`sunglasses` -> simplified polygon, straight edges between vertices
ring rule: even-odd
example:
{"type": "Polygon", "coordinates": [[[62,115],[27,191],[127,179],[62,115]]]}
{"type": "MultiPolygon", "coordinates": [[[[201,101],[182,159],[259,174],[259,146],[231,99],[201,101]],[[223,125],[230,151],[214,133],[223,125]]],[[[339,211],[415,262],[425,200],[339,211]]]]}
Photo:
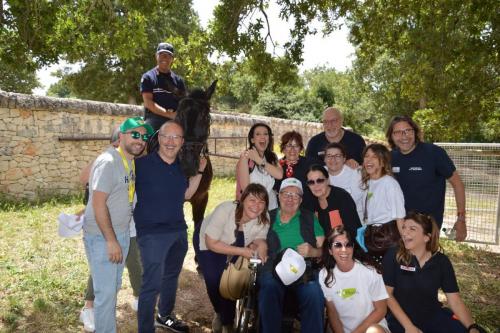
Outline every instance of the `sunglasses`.
{"type": "Polygon", "coordinates": [[[333,242],[331,247],[336,249],[349,248],[353,248],[354,244],[353,242],[341,243],[343,242],[333,242]]]}
{"type": "Polygon", "coordinates": [[[311,186],[315,184],[322,184],[327,180],[324,178],[319,178],[315,180],[307,180],[306,183],[307,185],[311,186]]]}
{"type": "Polygon", "coordinates": [[[142,134],[136,131],[132,131],[127,133],[128,134],[130,134],[133,139],[141,139],[145,142],[147,142],[149,140],[150,136],[149,134],[142,134]]]}

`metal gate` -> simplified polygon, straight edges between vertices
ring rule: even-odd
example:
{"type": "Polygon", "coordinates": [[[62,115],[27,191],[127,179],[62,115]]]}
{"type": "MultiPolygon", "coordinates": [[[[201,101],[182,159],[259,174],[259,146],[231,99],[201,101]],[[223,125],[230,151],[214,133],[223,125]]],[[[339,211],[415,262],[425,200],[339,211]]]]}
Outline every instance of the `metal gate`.
{"type": "MultiPolygon", "coordinates": [[[[499,245],[500,195],[500,144],[472,143],[435,143],[445,149],[453,161],[465,185],[466,199],[466,215],[468,234],[467,241],[495,245],[499,245]]],[[[443,227],[451,228],[456,220],[456,207],[454,194],[452,186],[447,182],[445,213],[443,227]]]]}

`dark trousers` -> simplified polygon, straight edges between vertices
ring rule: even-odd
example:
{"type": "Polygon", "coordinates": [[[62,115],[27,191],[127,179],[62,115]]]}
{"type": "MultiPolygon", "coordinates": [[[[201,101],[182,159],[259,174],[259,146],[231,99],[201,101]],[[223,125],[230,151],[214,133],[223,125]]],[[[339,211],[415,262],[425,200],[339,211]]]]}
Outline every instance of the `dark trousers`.
{"type": "Polygon", "coordinates": [[[138,305],[138,331],[141,333],[154,333],[154,313],[157,296],[159,295],[158,311],[159,315],[163,316],[170,315],[174,308],[179,275],[182,269],[184,259],[188,249],[187,234],[185,230],[181,231],[161,234],[148,234],[137,237],[143,268],[142,285],[138,305]]]}
{"type": "Polygon", "coordinates": [[[273,276],[271,272],[263,272],[259,277],[259,293],[258,297],[261,332],[264,333],[282,332],[283,303],[287,289],[296,293],[301,321],[301,333],[322,333],[324,320],[324,298],[323,293],[317,279],[297,285],[285,286],[273,276]]]}
{"type": "MultiPolygon", "coordinates": [[[[426,322],[417,327],[424,333],[466,333],[467,331],[465,327],[461,323],[459,320],[453,318],[453,313],[447,308],[441,308],[435,315],[427,317],[426,322]]],[[[387,317],[389,328],[392,333],[403,333],[406,331],[404,329],[393,315],[389,314],[387,317]]]]}
{"type": "Polygon", "coordinates": [[[234,319],[236,302],[234,301],[228,300],[222,297],[219,292],[219,286],[221,277],[226,265],[227,256],[225,255],[216,253],[209,250],[205,250],[198,253],[198,261],[202,271],[209,298],[216,313],[220,314],[221,321],[223,325],[227,325],[233,323],[234,319]]]}

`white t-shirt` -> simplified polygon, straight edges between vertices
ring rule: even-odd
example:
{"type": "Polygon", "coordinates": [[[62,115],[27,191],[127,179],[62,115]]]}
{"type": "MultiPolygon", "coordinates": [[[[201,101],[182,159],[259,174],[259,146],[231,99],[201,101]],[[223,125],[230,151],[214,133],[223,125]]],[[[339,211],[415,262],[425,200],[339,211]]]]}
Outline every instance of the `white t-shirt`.
{"type": "MultiPolygon", "coordinates": [[[[404,197],[400,185],[392,176],[385,175],[380,178],[375,180],[369,180],[368,183],[369,186],[365,199],[367,195],[367,211],[368,219],[366,224],[383,224],[396,219],[401,219],[405,217],[404,197]]],[[[364,210],[365,200],[363,200],[363,208],[364,210]]]]}
{"type": "Polygon", "coordinates": [[[273,189],[275,182],[275,178],[270,175],[267,171],[261,168],[256,165],[252,171],[249,176],[250,183],[256,183],[260,184],[265,187],[268,193],[269,199],[269,204],[268,211],[272,210],[278,207],[277,196],[273,189]]]}
{"type": "MultiPolygon", "coordinates": [[[[356,261],[352,270],[345,272],[340,271],[336,266],[333,271],[334,275],[334,281],[330,287],[326,286],[324,280],[327,274],[325,267],[319,272],[319,281],[326,301],[334,304],[337,311],[345,333],[351,333],[374,309],[373,302],[383,300],[389,298],[381,275],[373,268],[364,266],[361,262],[356,261]]],[[[382,319],[378,324],[387,329],[388,327],[386,320],[382,319]]]]}
{"type": "Polygon", "coordinates": [[[361,187],[361,174],[359,169],[353,169],[345,165],[339,174],[334,176],[329,174],[329,181],[331,185],[342,188],[348,192],[351,196],[356,205],[356,208],[361,222],[363,219],[363,203],[365,196],[365,191],[361,187]]]}

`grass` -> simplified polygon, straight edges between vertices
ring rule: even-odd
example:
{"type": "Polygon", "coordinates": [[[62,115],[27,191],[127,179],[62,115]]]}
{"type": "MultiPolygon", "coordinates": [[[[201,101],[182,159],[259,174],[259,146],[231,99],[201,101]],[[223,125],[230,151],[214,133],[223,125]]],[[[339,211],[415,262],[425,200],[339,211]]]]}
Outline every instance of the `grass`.
{"type": "MultiPolygon", "coordinates": [[[[81,238],[63,239],[57,235],[57,215],[62,211],[70,213],[82,209],[81,198],[75,197],[65,197],[37,203],[15,202],[0,199],[0,299],[0,332],[82,332],[82,327],[78,320],[78,313],[83,303],[83,296],[88,270],[81,238]]],[[[444,248],[454,264],[461,289],[461,294],[477,321],[494,333],[500,325],[500,255],[449,241],[443,241],[444,248]]],[[[213,183],[207,212],[211,211],[220,202],[234,198],[234,179],[226,178],[216,178],[213,183]]],[[[128,322],[120,328],[120,332],[135,332],[134,313],[119,300],[119,309],[118,322],[128,322]]],[[[199,316],[192,320],[198,322],[206,328],[194,331],[206,331],[210,321],[210,308],[206,314],[195,307],[187,310],[199,316]]],[[[188,273],[185,279],[179,282],[182,289],[190,289],[196,282],[199,289],[201,285],[195,273],[188,273]]],[[[124,277],[124,290],[120,294],[131,296],[131,289],[128,285],[128,278],[124,277]]],[[[185,209],[187,221],[190,219],[190,209],[185,209]]],[[[185,303],[186,308],[195,301],[189,299],[185,303]]],[[[206,301],[201,308],[209,308],[210,304],[206,301]]],[[[189,297],[189,292],[183,292],[185,298],[189,297]]],[[[200,290],[196,289],[194,295],[199,295],[200,290]]]]}

